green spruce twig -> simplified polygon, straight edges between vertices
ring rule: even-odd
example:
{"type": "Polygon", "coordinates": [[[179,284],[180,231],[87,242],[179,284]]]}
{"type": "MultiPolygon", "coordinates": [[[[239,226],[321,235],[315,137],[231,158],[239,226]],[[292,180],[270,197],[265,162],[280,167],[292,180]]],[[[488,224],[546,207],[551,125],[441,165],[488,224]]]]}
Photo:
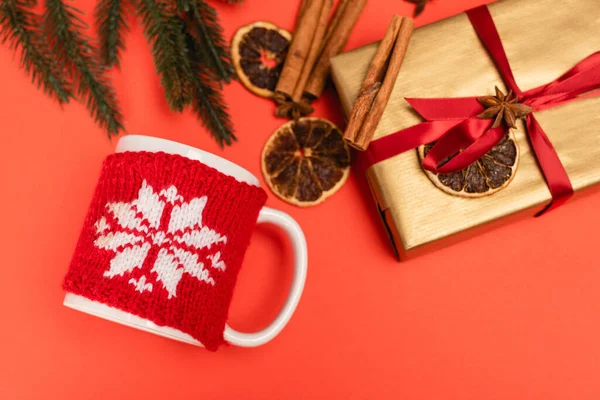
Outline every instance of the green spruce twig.
{"type": "Polygon", "coordinates": [[[135,11],[141,17],[145,34],[151,44],[154,61],[171,110],[181,111],[188,105],[221,146],[232,144],[236,139],[229,114],[221,92],[221,81],[228,82],[234,75],[228,48],[219,25],[215,10],[203,0],[100,0],[95,9],[95,16],[100,42],[99,49],[92,45],[90,38],[83,33],[88,28],[81,16],[81,12],[64,0],[46,0],[43,15],[39,17],[33,10],[37,5],[37,0],[0,0],[0,41],[9,43],[14,51],[20,50],[21,64],[36,84],[62,104],[77,96],[84,103],[97,123],[111,135],[123,130],[122,117],[113,88],[106,75],[108,66],[119,65],[119,58],[125,47],[123,34],[128,30],[126,19],[130,4],[135,4],[135,11]]]}
{"type": "Polygon", "coordinates": [[[90,45],[89,40],[82,32],[88,27],[79,16],[82,12],[72,6],[66,4],[61,0],[46,0],[46,6],[43,18],[43,29],[46,36],[53,45],[53,53],[56,58],[72,75],[73,82],[79,98],[84,102],[96,122],[107,131],[108,135],[117,134],[123,129],[121,113],[117,104],[116,95],[106,75],[106,70],[98,61],[97,49],[90,45]]]}
{"type": "Polygon", "coordinates": [[[72,89],[69,81],[63,74],[58,63],[49,52],[50,48],[49,44],[41,32],[39,17],[30,9],[35,5],[32,1],[14,0],[0,0],[0,39],[2,43],[9,42],[11,47],[15,52],[20,48],[20,64],[38,87],[42,87],[44,92],[62,104],[67,103],[72,96],[72,89]]]}
{"type": "Polygon", "coordinates": [[[225,145],[231,145],[237,139],[234,133],[232,124],[224,101],[220,91],[220,87],[212,72],[204,69],[199,56],[201,52],[192,36],[187,34],[188,41],[189,61],[194,73],[191,82],[191,87],[194,93],[194,98],[192,104],[193,111],[222,147],[225,145]]]}
{"type": "Polygon", "coordinates": [[[214,73],[218,79],[229,83],[234,74],[229,47],[226,42],[223,35],[223,31],[219,23],[217,14],[215,9],[203,0],[178,0],[178,6],[180,10],[185,13],[185,18],[188,30],[195,42],[198,49],[199,62],[203,64],[214,73]]]}
{"type": "Polygon", "coordinates": [[[108,67],[112,67],[114,65],[119,66],[119,60],[121,52],[125,49],[124,33],[129,30],[126,20],[129,9],[129,5],[127,0],[99,0],[96,6],[94,13],[100,44],[100,56],[103,64],[108,67]]]}
{"type": "Polygon", "coordinates": [[[166,99],[171,109],[175,111],[182,111],[185,105],[191,105],[191,94],[186,90],[193,73],[187,61],[185,27],[182,20],[177,15],[177,10],[170,2],[163,0],[137,0],[136,8],[144,27],[144,31],[151,44],[154,61],[157,71],[160,76],[166,99]]]}

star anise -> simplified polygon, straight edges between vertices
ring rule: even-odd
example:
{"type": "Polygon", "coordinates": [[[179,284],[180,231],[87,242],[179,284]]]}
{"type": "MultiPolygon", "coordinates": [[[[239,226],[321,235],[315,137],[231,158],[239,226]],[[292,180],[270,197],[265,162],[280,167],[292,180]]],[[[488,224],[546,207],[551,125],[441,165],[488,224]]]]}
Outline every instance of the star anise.
{"type": "Polygon", "coordinates": [[[422,13],[429,0],[403,0],[405,1],[416,5],[413,16],[416,17],[422,13]]]}
{"type": "Polygon", "coordinates": [[[301,117],[310,115],[315,109],[305,100],[300,100],[299,102],[295,102],[291,100],[287,100],[282,102],[278,102],[278,107],[276,110],[276,116],[282,118],[290,118],[294,120],[298,120],[301,117]]]}
{"type": "Polygon", "coordinates": [[[517,96],[513,94],[511,89],[506,96],[498,87],[495,86],[496,96],[489,96],[479,97],[477,100],[487,109],[476,117],[483,119],[495,119],[492,128],[499,127],[503,120],[509,128],[515,128],[517,119],[526,117],[529,113],[533,112],[533,108],[524,104],[519,103],[517,96]]]}

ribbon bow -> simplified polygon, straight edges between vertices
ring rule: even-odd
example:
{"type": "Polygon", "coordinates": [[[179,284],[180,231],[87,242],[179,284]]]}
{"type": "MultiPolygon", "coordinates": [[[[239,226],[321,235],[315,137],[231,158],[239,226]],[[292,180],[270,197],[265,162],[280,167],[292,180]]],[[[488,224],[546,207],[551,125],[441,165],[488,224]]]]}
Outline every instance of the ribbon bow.
{"type": "MultiPolygon", "coordinates": [[[[451,173],[465,168],[480,158],[496,145],[507,134],[504,126],[492,127],[493,120],[477,118],[484,109],[475,96],[464,98],[454,98],[406,99],[411,106],[427,121],[372,142],[368,150],[369,164],[371,165],[421,145],[437,141],[423,161],[423,168],[438,173],[451,173]],[[461,152],[441,167],[441,162],[459,151],[461,152]]],[[[494,61],[506,85],[518,98],[520,103],[539,111],[555,107],[578,99],[596,96],[600,93],[589,93],[600,88],[600,51],[586,58],[553,82],[524,92],[517,85],[500,38],[490,13],[486,5],[467,11],[470,22],[494,61]]],[[[567,174],[553,146],[533,114],[529,113],[526,118],[527,132],[531,144],[552,196],[552,202],[539,213],[541,214],[565,203],[574,192],[567,174]]]]}

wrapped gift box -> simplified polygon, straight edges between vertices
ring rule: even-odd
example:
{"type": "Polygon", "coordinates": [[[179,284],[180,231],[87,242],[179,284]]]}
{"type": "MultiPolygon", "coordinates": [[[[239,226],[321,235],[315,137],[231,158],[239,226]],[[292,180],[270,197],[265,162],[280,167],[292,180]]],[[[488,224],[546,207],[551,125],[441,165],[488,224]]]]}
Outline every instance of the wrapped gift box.
{"type": "MultiPolygon", "coordinates": [[[[519,121],[515,134],[521,151],[518,169],[515,177],[508,187],[490,196],[475,199],[452,196],[435,187],[423,170],[416,150],[408,151],[371,166],[366,172],[375,200],[395,248],[401,259],[477,234],[482,230],[527,215],[532,216],[550,202],[551,195],[530,147],[523,122],[519,121]]],[[[491,95],[495,84],[507,92],[502,78],[464,13],[416,30],[390,99],[375,133],[376,139],[423,122],[420,116],[410,107],[405,98],[465,97],[491,95]]],[[[586,57],[600,50],[600,5],[597,0],[504,0],[489,6],[517,82],[523,91],[552,82],[586,57]]],[[[554,146],[569,176],[577,197],[600,181],[600,97],[593,97],[534,113],[554,146]]],[[[376,43],[339,55],[332,59],[332,76],[346,116],[348,116],[377,47],[376,43]]]]}

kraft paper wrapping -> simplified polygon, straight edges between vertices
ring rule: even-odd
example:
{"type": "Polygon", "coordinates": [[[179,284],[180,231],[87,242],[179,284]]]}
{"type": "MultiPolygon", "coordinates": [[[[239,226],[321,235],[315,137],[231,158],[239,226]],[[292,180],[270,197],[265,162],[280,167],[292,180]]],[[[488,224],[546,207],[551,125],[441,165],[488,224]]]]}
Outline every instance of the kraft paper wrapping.
{"type": "MultiPolygon", "coordinates": [[[[473,228],[495,225],[490,223],[512,220],[509,216],[533,215],[552,199],[527,139],[522,120],[515,132],[521,155],[516,177],[508,187],[493,195],[476,199],[461,198],[444,193],[433,184],[422,170],[416,150],[406,152],[372,166],[367,172],[367,178],[395,248],[401,259],[481,231],[473,228]]],[[[403,98],[456,97],[492,95],[496,84],[506,93],[506,88],[493,62],[480,42],[466,15],[459,15],[416,30],[389,102],[375,133],[376,139],[422,122],[420,118],[403,98]]],[[[505,0],[489,6],[504,46],[518,85],[524,91],[550,82],[593,53],[600,50],[600,5],[597,0],[505,0]]],[[[577,101],[557,108],[535,113],[538,120],[552,142],[570,178],[577,197],[581,191],[600,182],[600,97],[577,101]]],[[[349,113],[377,47],[376,43],[339,55],[332,59],[332,74],[346,117],[349,113]]]]}

